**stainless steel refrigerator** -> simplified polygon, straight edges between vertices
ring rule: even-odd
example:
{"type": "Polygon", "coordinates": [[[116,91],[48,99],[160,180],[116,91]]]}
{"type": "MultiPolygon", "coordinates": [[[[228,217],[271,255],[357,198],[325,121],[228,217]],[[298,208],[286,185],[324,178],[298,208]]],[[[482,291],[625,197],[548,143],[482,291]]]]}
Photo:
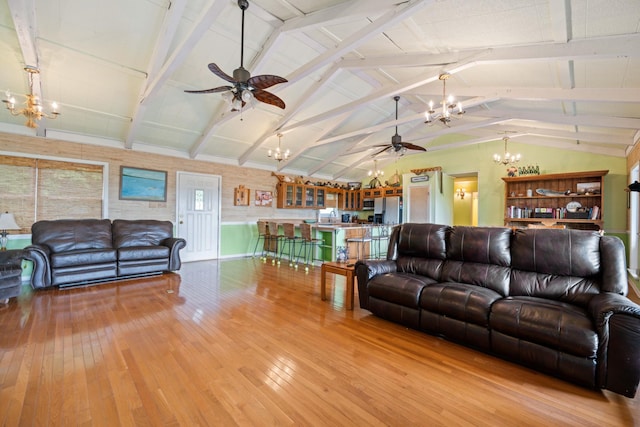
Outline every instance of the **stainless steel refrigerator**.
{"type": "Polygon", "coordinates": [[[402,222],[402,202],[401,197],[396,196],[392,197],[375,198],[374,202],[374,223],[391,224],[397,224],[402,222]]]}

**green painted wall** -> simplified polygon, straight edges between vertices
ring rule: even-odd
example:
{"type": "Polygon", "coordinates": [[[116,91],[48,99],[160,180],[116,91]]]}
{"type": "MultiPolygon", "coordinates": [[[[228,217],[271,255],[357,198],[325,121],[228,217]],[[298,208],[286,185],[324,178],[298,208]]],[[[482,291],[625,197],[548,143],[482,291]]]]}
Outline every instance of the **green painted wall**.
{"type": "MultiPolygon", "coordinates": [[[[504,152],[504,143],[499,140],[492,142],[472,145],[456,149],[439,151],[435,148],[422,154],[404,156],[385,169],[385,174],[397,170],[405,173],[413,169],[441,166],[445,174],[454,175],[468,173],[477,173],[479,198],[478,207],[478,226],[503,226],[504,213],[504,183],[501,178],[506,176],[506,168],[495,164],[492,159],[493,154],[504,152]]],[[[537,148],[531,145],[518,144],[516,138],[509,141],[509,151],[522,154],[521,166],[538,165],[542,174],[599,170],[609,170],[609,174],[605,176],[603,218],[605,222],[605,232],[618,234],[626,232],[626,193],[622,190],[627,186],[626,159],[610,156],[590,154],[577,151],[556,149],[551,147],[537,148]]]]}

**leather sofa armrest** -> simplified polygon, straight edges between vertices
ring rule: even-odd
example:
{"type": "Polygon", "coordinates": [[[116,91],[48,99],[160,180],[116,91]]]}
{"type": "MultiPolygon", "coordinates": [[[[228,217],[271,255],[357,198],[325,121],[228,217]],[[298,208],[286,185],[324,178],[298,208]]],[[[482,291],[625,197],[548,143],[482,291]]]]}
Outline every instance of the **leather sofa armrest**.
{"type": "Polygon", "coordinates": [[[600,341],[600,346],[598,352],[598,379],[601,387],[632,398],[635,396],[640,382],[640,305],[619,294],[604,292],[593,297],[588,308],[597,328],[600,341]]]}
{"type": "Polygon", "coordinates": [[[0,264],[4,265],[11,264],[21,264],[22,259],[24,255],[21,251],[17,250],[9,250],[5,251],[0,251],[0,264]]]}
{"type": "Polygon", "coordinates": [[[358,292],[360,307],[368,310],[368,302],[369,298],[368,291],[368,281],[378,275],[397,271],[397,265],[395,260],[384,260],[360,260],[356,262],[355,269],[357,280],[358,292]]]}
{"type": "Polygon", "coordinates": [[[48,246],[44,245],[30,245],[23,249],[23,257],[33,262],[33,267],[31,275],[31,288],[39,288],[50,287],[52,283],[50,262],[49,261],[51,252],[48,246]]]}
{"type": "Polygon", "coordinates": [[[160,243],[164,246],[167,246],[170,250],[169,267],[169,271],[178,271],[181,267],[181,261],[179,251],[186,246],[186,239],[173,237],[165,239],[160,243]]]}

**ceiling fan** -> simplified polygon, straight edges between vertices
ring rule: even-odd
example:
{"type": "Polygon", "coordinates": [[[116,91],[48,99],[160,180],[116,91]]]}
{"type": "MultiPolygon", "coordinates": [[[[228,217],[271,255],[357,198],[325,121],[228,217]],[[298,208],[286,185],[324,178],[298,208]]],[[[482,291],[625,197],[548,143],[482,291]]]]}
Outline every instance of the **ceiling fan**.
{"type": "Polygon", "coordinates": [[[223,97],[228,100],[232,107],[232,111],[238,111],[254,98],[261,102],[276,106],[283,109],[285,108],[285,104],[283,100],[277,96],[265,90],[263,90],[274,85],[287,82],[285,78],[273,75],[260,75],[251,77],[250,72],[243,67],[244,45],[244,25],[245,11],[249,6],[248,0],[238,0],[237,3],[242,12],[240,67],[233,71],[233,78],[224,72],[214,63],[210,63],[208,67],[210,71],[222,79],[233,84],[232,86],[227,85],[205,90],[185,90],[186,93],[223,93],[223,97]]]}
{"type": "MultiPolygon", "coordinates": [[[[385,147],[374,154],[373,153],[373,157],[386,151],[391,151],[403,155],[406,150],[411,149],[411,150],[426,151],[426,149],[420,146],[410,143],[406,142],[402,142],[402,138],[398,133],[398,128],[396,124],[395,131],[395,135],[393,135],[391,140],[391,144],[386,144],[374,145],[374,147],[385,147]]],[[[398,102],[400,98],[399,96],[395,96],[394,99],[396,103],[395,117],[397,123],[398,117],[398,102]]]]}

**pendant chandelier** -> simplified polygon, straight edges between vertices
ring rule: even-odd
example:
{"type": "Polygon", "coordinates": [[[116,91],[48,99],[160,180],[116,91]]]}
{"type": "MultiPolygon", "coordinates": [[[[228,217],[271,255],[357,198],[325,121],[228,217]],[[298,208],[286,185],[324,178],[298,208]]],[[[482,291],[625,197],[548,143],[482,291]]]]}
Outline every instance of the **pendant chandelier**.
{"type": "Polygon", "coordinates": [[[521,158],[521,154],[510,154],[507,149],[507,145],[509,138],[505,136],[502,138],[504,142],[504,152],[503,156],[496,154],[493,155],[493,159],[495,163],[506,166],[507,165],[519,162],[521,158]]]}
{"type": "Polygon", "coordinates": [[[434,103],[431,99],[429,102],[429,109],[425,114],[425,123],[431,123],[436,118],[442,123],[448,126],[448,124],[451,120],[451,116],[457,109],[457,114],[462,116],[465,112],[460,101],[456,101],[451,93],[447,98],[446,91],[446,80],[452,76],[448,73],[439,74],[439,78],[443,83],[443,93],[441,103],[442,107],[440,112],[436,112],[434,109],[434,103]]]}
{"type": "Polygon", "coordinates": [[[270,148],[268,151],[268,156],[269,158],[273,158],[279,162],[284,161],[282,160],[287,160],[290,154],[290,150],[288,149],[282,153],[281,148],[281,139],[282,135],[283,134],[279,133],[277,134],[278,138],[278,145],[277,149],[273,152],[270,148]]]}
{"type": "Polygon", "coordinates": [[[39,71],[36,67],[28,66],[24,68],[28,75],[30,93],[25,95],[26,99],[26,108],[16,109],[16,100],[7,89],[6,94],[6,99],[3,101],[10,112],[13,116],[24,115],[27,119],[26,126],[32,128],[38,128],[36,121],[44,118],[55,119],[61,114],[57,111],[58,107],[57,103],[53,102],[51,106],[52,110],[51,113],[44,112],[39,97],[33,94],[34,76],[35,74],[39,74],[39,71]]]}
{"type": "Polygon", "coordinates": [[[374,169],[368,171],[368,176],[372,176],[375,178],[377,178],[384,175],[384,171],[378,169],[377,164],[377,159],[374,159],[374,169]]]}

